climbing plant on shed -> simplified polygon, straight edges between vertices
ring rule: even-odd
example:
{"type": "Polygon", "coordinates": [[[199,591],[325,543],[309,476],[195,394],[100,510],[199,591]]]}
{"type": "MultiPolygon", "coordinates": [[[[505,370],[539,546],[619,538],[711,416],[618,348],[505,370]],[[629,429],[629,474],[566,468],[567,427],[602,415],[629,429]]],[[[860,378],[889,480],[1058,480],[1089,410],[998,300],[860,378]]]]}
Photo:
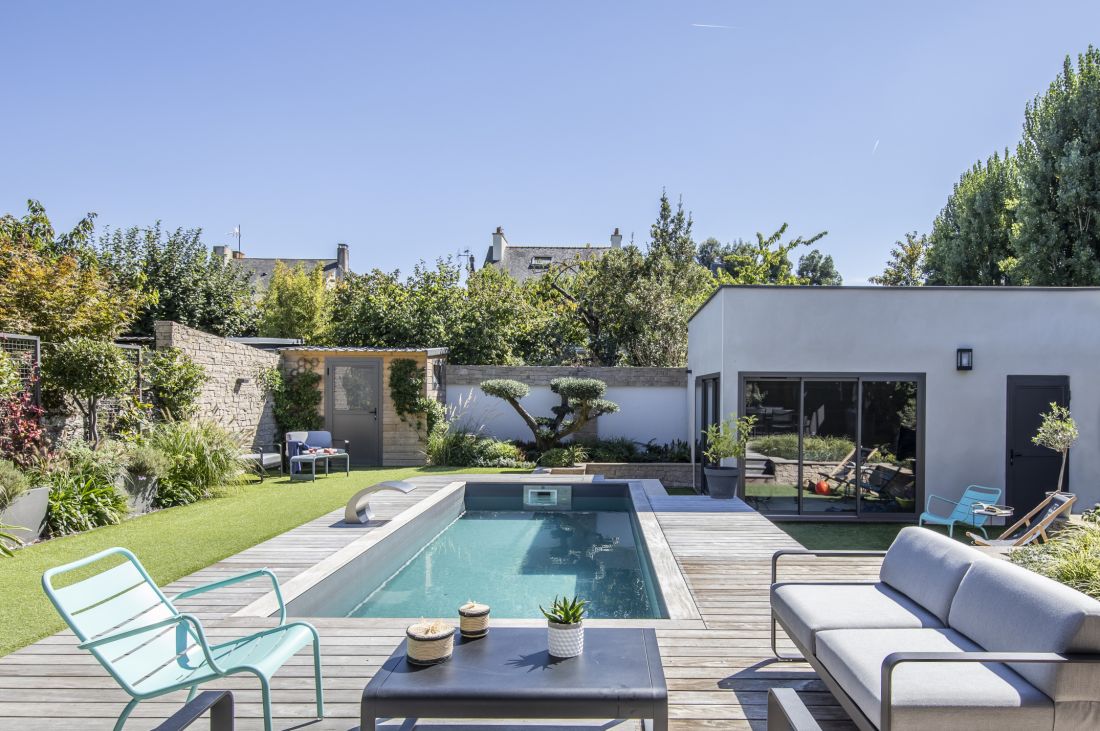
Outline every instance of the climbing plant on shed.
{"type": "Polygon", "coordinates": [[[419,433],[422,429],[429,435],[435,427],[444,417],[443,407],[437,400],[426,396],[427,378],[426,368],[419,365],[414,359],[403,358],[394,360],[390,363],[389,378],[390,395],[396,412],[402,421],[412,424],[419,433]]]}

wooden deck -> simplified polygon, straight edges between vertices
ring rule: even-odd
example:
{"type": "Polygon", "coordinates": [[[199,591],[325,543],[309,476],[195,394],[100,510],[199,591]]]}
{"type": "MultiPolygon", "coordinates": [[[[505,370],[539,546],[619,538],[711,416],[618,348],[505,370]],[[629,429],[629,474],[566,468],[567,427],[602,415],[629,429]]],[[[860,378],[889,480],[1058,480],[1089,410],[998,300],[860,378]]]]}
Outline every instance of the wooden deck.
{"type": "MultiPolygon", "coordinates": [[[[768,635],[768,587],[772,552],[799,544],[739,501],[721,502],[704,497],[666,496],[657,483],[647,482],[651,504],[700,611],[701,620],[664,621],[656,624],[670,695],[671,729],[764,729],[768,687],[794,687],[826,729],[854,728],[807,664],[771,662],[768,635]]],[[[78,651],[71,633],[59,633],[0,659],[0,729],[35,731],[47,729],[109,729],[128,698],[87,652],[78,651]]],[[[362,687],[403,636],[404,620],[320,619],[312,620],[322,636],[327,718],[313,721],[311,666],[308,648],[274,677],[273,694],[277,729],[356,730],[362,687]]],[[[285,581],[362,535],[369,527],[343,527],[341,512],[334,512],[184,578],[168,587],[168,594],[252,569],[268,566],[285,581]]],[[[269,619],[229,616],[265,593],[268,587],[258,583],[215,592],[185,603],[186,609],[202,617],[213,642],[271,625],[269,619]]],[[[866,577],[878,570],[875,560],[817,563],[811,559],[791,563],[784,576],[866,577]]],[[[386,492],[373,499],[380,520],[389,519],[442,487],[452,478],[418,477],[418,489],[407,495],[386,492]]],[[[220,686],[235,690],[238,729],[262,729],[258,690],[254,678],[241,676],[220,686]]],[[[177,709],[185,696],[177,694],[140,704],[125,729],[147,729],[177,709]]],[[[627,724],[539,724],[539,728],[637,728],[627,724]]],[[[393,721],[389,727],[411,729],[412,725],[393,721]]],[[[461,728],[482,728],[486,724],[470,722],[461,728]]],[[[425,722],[415,728],[436,727],[425,722]]]]}

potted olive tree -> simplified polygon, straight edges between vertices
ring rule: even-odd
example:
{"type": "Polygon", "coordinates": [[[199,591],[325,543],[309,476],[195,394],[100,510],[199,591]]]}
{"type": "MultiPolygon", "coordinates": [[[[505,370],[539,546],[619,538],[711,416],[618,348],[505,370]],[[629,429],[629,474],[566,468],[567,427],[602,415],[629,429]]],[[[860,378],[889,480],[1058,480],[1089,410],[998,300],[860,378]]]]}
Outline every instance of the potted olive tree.
{"type": "Polygon", "coordinates": [[[1064,483],[1064,476],[1069,450],[1075,444],[1079,437],[1078,427],[1068,408],[1060,405],[1055,402],[1050,402],[1050,411],[1041,415],[1041,425],[1032,440],[1034,444],[1060,453],[1062,457],[1057,486],[1057,491],[1061,493],[1064,483]]]}
{"type": "Polygon", "coordinates": [[[558,658],[567,658],[579,656],[583,652],[584,634],[583,620],[586,612],[587,601],[576,596],[572,598],[564,597],[555,597],[549,610],[539,607],[548,622],[548,649],[550,656],[558,658]]]}
{"type": "Polygon", "coordinates": [[[139,443],[129,446],[126,455],[126,469],[124,475],[124,484],[128,497],[130,514],[142,514],[152,510],[155,502],[158,478],[168,469],[168,463],[163,453],[148,444],[139,443]]]}
{"type": "Polygon", "coordinates": [[[755,415],[736,418],[732,416],[722,422],[709,425],[704,431],[705,446],[703,453],[707,462],[704,466],[704,473],[709,494],[714,499],[730,499],[734,497],[740,475],[738,466],[722,466],[721,461],[727,459],[740,459],[744,457],[749,439],[756,420],[755,415]]]}

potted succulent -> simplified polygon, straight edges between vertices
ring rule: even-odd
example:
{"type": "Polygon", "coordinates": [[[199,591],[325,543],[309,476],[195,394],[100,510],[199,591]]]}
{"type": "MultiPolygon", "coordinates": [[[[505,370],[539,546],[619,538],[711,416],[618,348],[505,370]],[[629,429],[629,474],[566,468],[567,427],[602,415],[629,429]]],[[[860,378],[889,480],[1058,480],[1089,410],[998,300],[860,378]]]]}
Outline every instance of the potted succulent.
{"type": "Polygon", "coordinates": [[[46,516],[50,487],[31,488],[28,478],[21,472],[11,462],[0,460],[0,525],[6,526],[4,531],[10,542],[28,543],[37,539],[46,516]]]}
{"type": "Polygon", "coordinates": [[[576,596],[572,598],[564,597],[555,597],[549,610],[539,606],[548,623],[548,649],[550,656],[558,658],[568,658],[580,655],[583,651],[584,635],[583,621],[586,611],[587,601],[576,596]]]}
{"type": "Polygon", "coordinates": [[[730,499],[734,497],[738,484],[739,470],[737,466],[720,466],[723,459],[740,459],[744,457],[749,439],[756,420],[756,416],[746,416],[738,418],[731,416],[722,422],[709,425],[704,431],[705,448],[703,453],[707,463],[704,467],[704,473],[709,494],[714,499],[730,499]]]}
{"type": "Polygon", "coordinates": [[[159,477],[164,474],[168,466],[167,460],[163,453],[146,443],[136,443],[129,447],[126,454],[126,469],[124,475],[124,484],[128,497],[130,512],[134,514],[146,513],[153,509],[159,477]]]}

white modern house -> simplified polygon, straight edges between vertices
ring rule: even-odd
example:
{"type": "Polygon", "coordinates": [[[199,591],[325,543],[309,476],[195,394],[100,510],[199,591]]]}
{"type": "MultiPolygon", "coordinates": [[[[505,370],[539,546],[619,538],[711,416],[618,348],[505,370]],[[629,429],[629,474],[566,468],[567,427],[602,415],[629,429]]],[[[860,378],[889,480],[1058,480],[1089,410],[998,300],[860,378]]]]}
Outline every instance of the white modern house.
{"type": "Polygon", "coordinates": [[[768,515],[791,517],[885,520],[916,518],[931,494],[955,499],[971,484],[1003,488],[1002,501],[1022,515],[1056,487],[1060,455],[1030,443],[1042,414],[1052,401],[1071,406],[1082,436],[1070,456],[1066,489],[1079,495],[1078,512],[1100,501],[1100,345],[1096,332],[1100,317],[1100,288],[923,287],[906,288],[733,286],[721,288],[696,312],[689,324],[689,433],[732,414],[757,417],[741,488],[749,503],[768,515]]]}

